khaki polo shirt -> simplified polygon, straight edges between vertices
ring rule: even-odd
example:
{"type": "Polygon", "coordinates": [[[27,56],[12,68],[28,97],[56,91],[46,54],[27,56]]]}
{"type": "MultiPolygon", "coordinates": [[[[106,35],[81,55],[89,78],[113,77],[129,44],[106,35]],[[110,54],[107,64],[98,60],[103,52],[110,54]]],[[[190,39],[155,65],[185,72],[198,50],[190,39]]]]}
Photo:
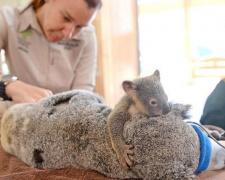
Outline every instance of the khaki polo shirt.
{"type": "Polygon", "coordinates": [[[96,61],[97,52],[95,31],[93,25],[85,26],[72,40],[53,43],[47,41],[37,21],[33,7],[23,7],[25,8],[18,7],[14,8],[10,7],[3,7],[0,11],[0,49],[4,49],[10,73],[16,75],[20,80],[33,85],[51,90],[55,93],[57,93],[73,89],[82,89],[93,90],[95,83],[96,61]]]}

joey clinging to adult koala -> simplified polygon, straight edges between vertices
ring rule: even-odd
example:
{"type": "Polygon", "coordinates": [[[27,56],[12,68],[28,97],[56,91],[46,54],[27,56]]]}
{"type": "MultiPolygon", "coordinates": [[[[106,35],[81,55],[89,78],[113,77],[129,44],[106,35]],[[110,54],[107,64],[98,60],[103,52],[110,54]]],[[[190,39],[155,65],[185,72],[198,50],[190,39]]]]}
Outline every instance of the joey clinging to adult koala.
{"type": "Polygon", "coordinates": [[[110,114],[108,118],[107,125],[112,145],[113,148],[117,155],[118,160],[122,167],[127,170],[132,166],[132,162],[128,155],[133,155],[133,150],[132,152],[133,144],[127,145],[123,138],[123,132],[125,123],[138,114],[142,114],[151,117],[163,115],[169,113],[170,109],[167,96],[165,93],[160,81],[160,74],[158,70],[156,70],[153,75],[142,78],[139,78],[133,81],[124,81],[122,84],[123,88],[126,93],[118,103],[110,114]]]}

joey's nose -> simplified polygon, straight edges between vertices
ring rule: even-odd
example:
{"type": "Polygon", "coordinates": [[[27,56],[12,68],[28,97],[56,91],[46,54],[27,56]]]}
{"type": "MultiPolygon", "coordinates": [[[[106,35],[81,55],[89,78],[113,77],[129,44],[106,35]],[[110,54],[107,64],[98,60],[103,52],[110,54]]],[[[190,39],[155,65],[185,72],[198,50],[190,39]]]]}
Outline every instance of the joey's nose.
{"type": "Polygon", "coordinates": [[[164,115],[170,112],[170,107],[168,103],[164,104],[163,105],[163,113],[164,115]]]}

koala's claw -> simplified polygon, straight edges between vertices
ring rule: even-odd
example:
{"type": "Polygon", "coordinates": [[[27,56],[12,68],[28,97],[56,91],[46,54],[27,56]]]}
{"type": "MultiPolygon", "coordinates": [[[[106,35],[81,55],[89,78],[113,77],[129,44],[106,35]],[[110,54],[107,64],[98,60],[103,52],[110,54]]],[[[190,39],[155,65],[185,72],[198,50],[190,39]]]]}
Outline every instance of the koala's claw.
{"type": "Polygon", "coordinates": [[[134,155],[134,152],[131,150],[129,150],[133,148],[133,145],[125,145],[123,149],[123,153],[122,151],[120,155],[118,155],[118,159],[121,166],[126,170],[130,169],[130,168],[133,164],[131,160],[128,156],[129,155],[134,155]]]}

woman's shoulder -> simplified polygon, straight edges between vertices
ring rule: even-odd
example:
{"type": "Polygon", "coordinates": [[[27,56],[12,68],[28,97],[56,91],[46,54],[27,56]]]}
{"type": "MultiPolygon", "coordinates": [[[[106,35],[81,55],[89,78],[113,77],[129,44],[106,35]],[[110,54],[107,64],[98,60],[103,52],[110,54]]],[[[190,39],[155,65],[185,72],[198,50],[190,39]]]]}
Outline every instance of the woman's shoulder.
{"type": "Polygon", "coordinates": [[[87,41],[95,36],[95,29],[94,25],[90,24],[90,25],[83,27],[81,31],[74,37],[74,39],[78,39],[82,40],[81,39],[85,41],[87,41]]]}
{"type": "Polygon", "coordinates": [[[16,17],[18,17],[20,11],[19,7],[4,6],[0,9],[1,14],[7,19],[12,19],[16,17]]]}
{"type": "Polygon", "coordinates": [[[31,24],[34,19],[36,19],[34,10],[33,9],[29,4],[25,4],[27,5],[19,6],[15,7],[5,6],[4,7],[0,9],[0,20],[4,21],[6,27],[12,27],[17,30],[19,31],[23,31],[24,30],[31,24]]]}
{"type": "Polygon", "coordinates": [[[88,26],[83,27],[83,32],[87,33],[91,33],[95,32],[95,28],[93,24],[89,24],[88,26]]]}
{"type": "Polygon", "coordinates": [[[3,16],[1,17],[5,19],[5,21],[8,25],[12,25],[16,23],[19,17],[22,10],[21,7],[13,7],[9,6],[5,6],[1,8],[0,11],[0,15],[3,16]]]}

